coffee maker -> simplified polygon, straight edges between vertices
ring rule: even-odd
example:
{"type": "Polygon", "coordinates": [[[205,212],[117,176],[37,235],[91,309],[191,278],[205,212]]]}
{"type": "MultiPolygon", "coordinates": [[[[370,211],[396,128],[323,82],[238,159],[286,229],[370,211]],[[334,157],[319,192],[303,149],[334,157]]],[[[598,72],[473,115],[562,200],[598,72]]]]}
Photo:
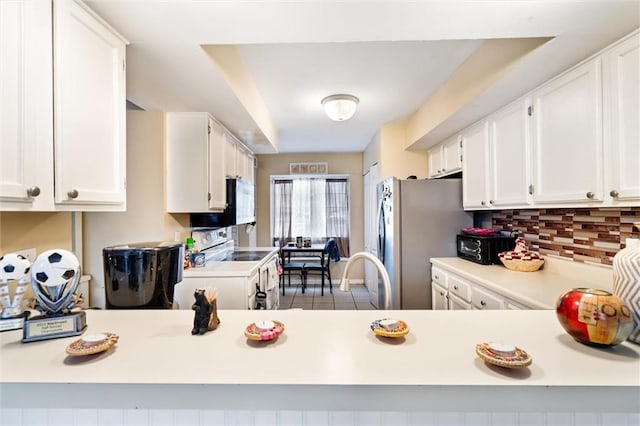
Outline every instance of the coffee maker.
{"type": "Polygon", "coordinates": [[[184,246],[181,242],[147,242],[118,245],[104,248],[103,255],[106,301],[106,309],[172,309],[174,290],[174,286],[182,281],[183,275],[183,268],[184,246]]]}

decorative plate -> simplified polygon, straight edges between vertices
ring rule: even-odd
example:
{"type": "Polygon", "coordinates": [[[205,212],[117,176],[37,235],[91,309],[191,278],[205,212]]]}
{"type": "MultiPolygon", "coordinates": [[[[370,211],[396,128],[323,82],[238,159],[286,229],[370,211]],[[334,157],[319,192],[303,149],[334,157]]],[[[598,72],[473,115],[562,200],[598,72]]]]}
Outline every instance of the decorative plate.
{"type": "Polygon", "coordinates": [[[370,326],[372,330],[376,335],[384,337],[391,337],[396,338],[405,336],[409,332],[409,328],[407,324],[402,320],[392,321],[397,323],[392,327],[387,328],[382,326],[381,323],[382,322],[390,320],[389,318],[385,318],[373,321],[370,326]]]}
{"type": "MultiPolygon", "coordinates": [[[[265,341],[271,340],[281,335],[284,331],[285,327],[283,323],[278,321],[273,320],[273,327],[269,329],[260,328],[255,322],[247,326],[244,332],[245,336],[250,340],[265,341]]],[[[258,323],[267,323],[267,321],[259,321],[258,323]]]]}
{"type": "Polygon", "coordinates": [[[500,232],[500,229],[477,228],[461,228],[462,232],[466,234],[474,235],[479,236],[486,236],[495,234],[500,232]]]}
{"type": "Polygon", "coordinates": [[[508,368],[520,368],[529,366],[532,362],[532,358],[523,350],[513,346],[511,351],[505,349],[506,345],[484,342],[476,345],[476,354],[486,362],[498,366],[508,368]]]}
{"type": "Polygon", "coordinates": [[[117,343],[119,336],[114,333],[102,333],[98,334],[88,335],[80,339],[73,342],[67,346],[66,351],[67,354],[73,356],[80,356],[94,354],[108,350],[117,343]]]}

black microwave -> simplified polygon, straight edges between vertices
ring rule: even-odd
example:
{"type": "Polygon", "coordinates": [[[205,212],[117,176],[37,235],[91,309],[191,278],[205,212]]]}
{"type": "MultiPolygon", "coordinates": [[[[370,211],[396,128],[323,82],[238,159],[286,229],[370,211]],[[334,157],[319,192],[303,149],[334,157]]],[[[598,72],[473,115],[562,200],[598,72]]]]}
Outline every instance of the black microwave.
{"type": "Polygon", "coordinates": [[[255,222],[255,188],[253,184],[240,179],[235,179],[227,178],[226,183],[227,205],[223,212],[217,213],[190,213],[190,226],[193,228],[218,228],[255,222]]]}
{"type": "Polygon", "coordinates": [[[492,236],[482,236],[459,234],[457,237],[457,253],[458,257],[484,265],[495,264],[500,264],[498,253],[505,251],[514,250],[516,237],[496,235],[492,236]]]}

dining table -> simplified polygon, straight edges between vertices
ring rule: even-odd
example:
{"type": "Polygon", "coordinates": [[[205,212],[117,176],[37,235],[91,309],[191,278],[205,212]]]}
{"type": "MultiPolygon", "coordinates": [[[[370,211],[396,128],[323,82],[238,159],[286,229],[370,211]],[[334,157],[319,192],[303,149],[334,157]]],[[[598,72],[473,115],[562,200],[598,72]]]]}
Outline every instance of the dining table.
{"type": "MultiPolygon", "coordinates": [[[[292,256],[296,258],[296,255],[305,255],[311,257],[319,257],[322,265],[325,265],[325,243],[314,243],[305,246],[304,244],[299,246],[294,242],[291,242],[281,247],[280,251],[281,257],[281,265],[290,262],[292,256]]],[[[302,292],[304,293],[306,286],[306,279],[302,279],[302,292]]],[[[324,287],[324,275],[323,273],[321,279],[322,281],[321,286],[324,287]]]]}

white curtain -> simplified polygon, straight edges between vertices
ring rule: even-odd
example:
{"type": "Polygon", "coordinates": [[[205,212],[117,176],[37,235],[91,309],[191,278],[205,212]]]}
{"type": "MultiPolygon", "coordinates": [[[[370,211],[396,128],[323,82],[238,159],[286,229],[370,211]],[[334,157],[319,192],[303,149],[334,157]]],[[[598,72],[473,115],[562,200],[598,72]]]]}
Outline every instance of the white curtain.
{"type": "Polygon", "coordinates": [[[319,179],[294,179],[291,195],[291,233],[294,238],[298,236],[309,237],[313,239],[326,237],[326,219],[325,215],[326,207],[326,190],[325,179],[317,178],[319,179]]]}

